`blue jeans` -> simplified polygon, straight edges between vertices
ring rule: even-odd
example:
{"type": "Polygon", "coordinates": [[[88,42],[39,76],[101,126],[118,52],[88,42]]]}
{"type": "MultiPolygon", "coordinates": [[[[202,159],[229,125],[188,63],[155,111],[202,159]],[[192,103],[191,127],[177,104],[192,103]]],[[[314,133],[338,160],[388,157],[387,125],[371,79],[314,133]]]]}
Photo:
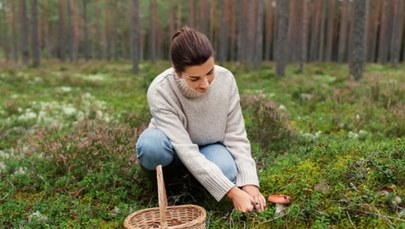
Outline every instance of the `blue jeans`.
{"type": "MultiPolygon", "coordinates": [[[[137,157],[143,167],[149,170],[155,170],[156,166],[160,164],[164,167],[172,163],[176,166],[180,168],[184,166],[178,157],[168,137],[161,131],[155,128],[147,128],[140,136],[136,144],[137,157]]],[[[232,182],[235,182],[237,170],[234,159],[225,146],[219,143],[209,144],[210,145],[199,146],[200,152],[209,160],[218,166],[226,177],[232,182]]]]}

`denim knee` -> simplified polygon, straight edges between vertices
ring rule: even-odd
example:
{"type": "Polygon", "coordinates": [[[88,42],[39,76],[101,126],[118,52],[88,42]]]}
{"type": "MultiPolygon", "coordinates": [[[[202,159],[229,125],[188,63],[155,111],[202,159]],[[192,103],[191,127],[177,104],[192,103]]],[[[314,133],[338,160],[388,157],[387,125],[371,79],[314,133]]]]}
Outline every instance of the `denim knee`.
{"type": "Polygon", "coordinates": [[[234,159],[230,153],[224,145],[220,144],[210,144],[212,145],[201,146],[200,149],[201,153],[209,160],[216,164],[221,170],[224,175],[232,182],[235,183],[236,178],[237,174],[237,170],[236,165],[234,159]]]}
{"type": "Polygon", "coordinates": [[[142,166],[149,170],[154,170],[159,163],[163,166],[167,166],[173,161],[174,157],[174,150],[172,145],[170,141],[164,133],[158,129],[154,128],[148,128],[140,135],[136,144],[136,149],[137,157],[140,162],[142,166]]]}
{"type": "Polygon", "coordinates": [[[235,183],[237,173],[237,169],[234,160],[231,160],[226,163],[222,163],[220,167],[221,170],[224,174],[231,182],[235,183]]]}

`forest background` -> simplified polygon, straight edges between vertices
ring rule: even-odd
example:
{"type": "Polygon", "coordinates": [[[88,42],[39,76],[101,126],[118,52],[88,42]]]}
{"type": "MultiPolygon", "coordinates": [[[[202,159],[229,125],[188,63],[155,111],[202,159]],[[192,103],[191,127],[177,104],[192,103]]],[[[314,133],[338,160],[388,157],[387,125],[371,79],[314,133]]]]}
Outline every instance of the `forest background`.
{"type": "Polygon", "coordinates": [[[280,214],[276,213],[275,205],[269,203],[264,212],[243,214],[234,210],[229,200],[217,202],[205,192],[186,185],[180,194],[168,195],[172,205],[194,203],[207,208],[207,228],[405,228],[405,67],[404,0],[89,0],[0,0],[0,228],[122,228],[124,219],[134,211],[157,206],[156,192],[146,182],[134,153],[134,142],[150,120],[145,92],[155,76],[171,65],[168,56],[171,33],[183,26],[189,26],[207,34],[214,46],[216,63],[223,65],[234,74],[238,84],[246,127],[260,179],[261,190],[266,197],[273,193],[289,194],[294,201],[280,214]]]}
{"type": "Polygon", "coordinates": [[[134,59],[134,66],[143,60],[155,61],[167,59],[171,37],[175,30],[186,25],[207,34],[216,50],[216,59],[221,63],[225,61],[236,61],[249,64],[255,69],[264,61],[274,60],[303,63],[319,61],[344,63],[351,60],[353,50],[361,49],[361,59],[368,62],[389,63],[396,64],[405,60],[404,41],[404,0],[362,0],[358,1],[340,0],[293,0],[285,1],[263,0],[249,1],[245,0],[201,1],[172,0],[168,1],[158,0],[143,1],[135,0],[85,0],[81,1],[59,0],[28,1],[24,0],[1,0],[0,5],[0,57],[7,60],[27,64],[30,58],[35,65],[39,64],[39,59],[56,59],[73,61],[95,59],[115,60],[122,59],[134,59]],[[359,32],[356,32],[356,23],[360,24],[359,32]],[[354,43],[357,36],[360,40],[359,44],[354,43]]]}

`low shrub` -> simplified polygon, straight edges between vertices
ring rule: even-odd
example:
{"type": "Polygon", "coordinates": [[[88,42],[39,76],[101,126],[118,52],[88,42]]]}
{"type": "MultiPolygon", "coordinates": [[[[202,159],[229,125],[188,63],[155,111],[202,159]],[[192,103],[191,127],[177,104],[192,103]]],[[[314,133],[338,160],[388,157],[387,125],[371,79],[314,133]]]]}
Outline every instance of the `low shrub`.
{"type": "Polygon", "coordinates": [[[37,130],[35,134],[31,135],[28,139],[30,149],[24,152],[28,154],[38,153],[42,153],[45,157],[50,158],[58,165],[59,172],[63,174],[69,174],[77,180],[81,180],[87,173],[94,173],[102,171],[104,167],[111,163],[115,163],[121,170],[128,169],[129,166],[133,166],[134,160],[128,160],[134,157],[134,145],[138,132],[136,128],[132,128],[125,124],[117,124],[111,126],[101,120],[91,121],[84,120],[66,134],[60,134],[59,130],[55,128],[50,128],[37,130]]]}
{"type": "Polygon", "coordinates": [[[276,150],[276,151],[285,149],[295,138],[295,134],[293,129],[289,124],[287,113],[284,107],[280,107],[274,102],[266,99],[263,94],[245,94],[241,96],[241,104],[245,113],[247,118],[246,123],[247,132],[251,141],[259,144],[265,150],[276,150]]]}

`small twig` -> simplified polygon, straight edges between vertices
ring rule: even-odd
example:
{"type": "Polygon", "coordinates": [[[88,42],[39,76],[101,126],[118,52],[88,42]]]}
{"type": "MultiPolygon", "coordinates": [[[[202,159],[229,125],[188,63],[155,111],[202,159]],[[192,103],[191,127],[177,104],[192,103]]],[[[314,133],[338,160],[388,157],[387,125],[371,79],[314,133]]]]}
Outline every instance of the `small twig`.
{"type": "Polygon", "coordinates": [[[385,220],[389,223],[392,228],[393,224],[389,219],[396,220],[403,222],[405,222],[405,220],[398,218],[382,214],[375,206],[372,206],[368,204],[358,204],[358,206],[366,206],[370,208],[371,208],[377,212],[377,213],[366,211],[354,209],[352,210],[355,211],[363,213],[377,216],[385,220]]]}
{"type": "Polygon", "coordinates": [[[347,210],[346,213],[348,217],[349,221],[354,228],[354,225],[352,221],[349,213],[348,212],[347,210]]]}
{"type": "Polygon", "coordinates": [[[69,193],[70,197],[75,198],[80,195],[81,192],[87,188],[82,188],[77,191],[69,193]]]}
{"type": "Polygon", "coordinates": [[[286,213],[275,217],[272,219],[264,221],[259,223],[259,225],[271,222],[272,221],[276,220],[285,216],[289,213],[289,208],[286,213]]]}
{"type": "Polygon", "coordinates": [[[7,194],[3,196],[0,200],[2,200],[6,199],[9,195],[11,193],[7,193],[7,194]]]}
{"type": "Polygon", "coordinates": [[[393,225],[393,224],[386,215],[381,214],[381,213],[374,205],[373,207],[376,212],[377,212],[378,216],[381,216],[392,225],[393,225]]]}

